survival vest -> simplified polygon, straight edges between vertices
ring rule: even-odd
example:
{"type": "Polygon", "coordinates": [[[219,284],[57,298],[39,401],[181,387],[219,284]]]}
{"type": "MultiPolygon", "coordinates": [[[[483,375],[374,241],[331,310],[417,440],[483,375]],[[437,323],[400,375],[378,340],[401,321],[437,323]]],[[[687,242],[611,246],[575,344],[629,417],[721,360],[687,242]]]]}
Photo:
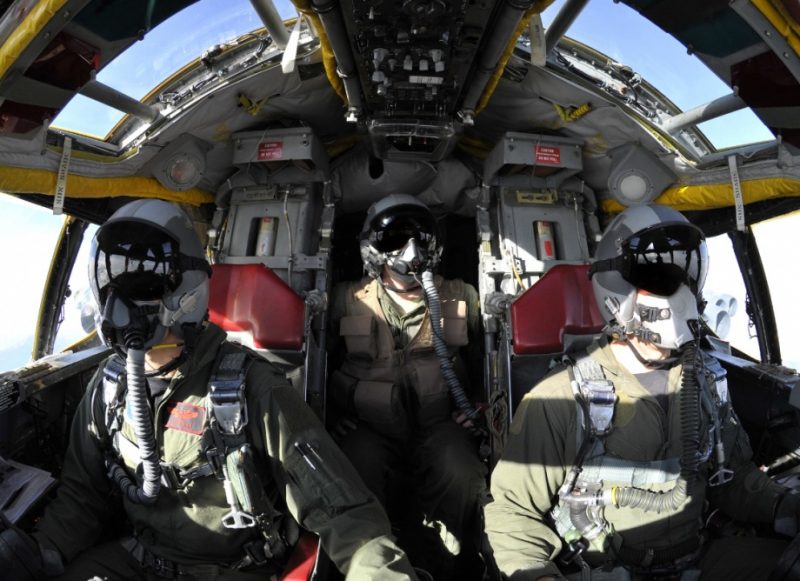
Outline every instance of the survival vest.
{"type": "MultiPolygon", "coordinates": [[[[414,427],[426,428],[450,417],[451,404],[448,386],[441,373],[439,360],[434,350],[430,317],[426,311],[419,331],[403,349],[396,348],[393,334],[379,301],[377,280],[356,282],[346,288],[346,312],[340,321],[340,334],[346,344],[347,354],[337,376],[333,378],[333,388],[348,391],[338,399],[347,401],[358,417],[383,434],[398,437],[407,436],[414,427]],[[341,379],[341,373],[356,381],[341,379]]],[[[442,309],[442,334],[453,358],[458,348],[468,344],[468,317],[464,283],[460,280],[446,280],[436,277],[442,309]]]]}
{"type": "MultiPolygon", "coordinates": [[[[245,555],[235,567],[243,568],[268,564],[278,564],[288,556],[289,543],[284,528],[291,525],[269,500],[244,429],[248,421],[245,393],[247,371],[256,356],[239,347],[233,348],[225,342],[220,348],[213,366],[206,397],[207,422],[202,426],[201,453],[208,461],[187,471],[173,464],[160,462],[162,486],[174,490],[182,489],[195,479],[216,477],[224,489],[226,500],[231,510],[222,519],[223,527],[231,529],[251,528],[260,533],[261,539],[248,542],[243,547],[245,555]]],[[[102,391],[104,415],[102,424],[106,427],[106,437],[100,437],[109,470],[115,465],[119,466],[122,454],[138,450],[132,442],[123,435],[126,388],[126,372],[124,359],[114,355],[103,368],[102,391]]],[[[95,424],[101,424],[95,416],[95,424]]],[[[93,414],[98,409],[93,405],[93,414]]]]}

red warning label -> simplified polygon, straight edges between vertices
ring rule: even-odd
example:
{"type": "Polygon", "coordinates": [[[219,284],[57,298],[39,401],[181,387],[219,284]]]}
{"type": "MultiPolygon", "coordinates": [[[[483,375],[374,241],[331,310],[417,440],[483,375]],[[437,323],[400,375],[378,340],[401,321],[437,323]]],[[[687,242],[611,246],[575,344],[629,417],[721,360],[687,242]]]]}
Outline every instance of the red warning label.
{"type": "Polygon", "coordinates": [[[262,142],[258,144],[257,161],[268,161],[282,159],[283,155],[283,141],[278,141],[276,142],[262,142]]]}
{"type": "Polygon", "coordinates": [[[560,148],[551,146],[537,145],[535,147],[535,163],[540,164],[559,165],[561,164],[560,153],[560,148]]]}

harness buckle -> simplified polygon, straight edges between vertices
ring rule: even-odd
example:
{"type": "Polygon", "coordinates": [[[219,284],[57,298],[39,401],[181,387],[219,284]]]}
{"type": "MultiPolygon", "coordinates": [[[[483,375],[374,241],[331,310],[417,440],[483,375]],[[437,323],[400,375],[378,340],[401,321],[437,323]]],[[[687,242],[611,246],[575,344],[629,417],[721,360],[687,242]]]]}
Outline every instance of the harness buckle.
{"type": "Polygon", "coordinates": [[[245,403],[244,388],[244,378],[230,380],[219,380],[211,382],[209,394],[209,404],[212,409],[213,417],[222,433],[228,435],[238,435],[248,423],[247,407],[245,403]]]}
{"type": "Polygon", "coordinates": [[[617,398],[614,386],[612,382],[607,380],[590,379],[583,381],[580,387],[583,396],[588,404],[590,419],[589,425],[591,434],[595,437],[602,437],[608,434],[612,428],[612,424],[617,398]]]}
{"type": "Polygon", "coordinates": [[[571,564],[581,557],[581,556],[589,547],[589,542],[583,537],[581,537],[576,540],[567,542],[568,549],[560,556],[560,560],[565,564],[571,564]]]}
{"type": "Polygon", "coordinates": [[[173,561],[163,558],[151,553],[152,557],[151,567],[158,576],[169,579],[176,579],[178,572],[177,567],[173,561]]]}
{"type": "Polygon", "coordinates": [[[219,480],[224,480],[223,466],[225,461],[224,454],[220,453],[217,447],[212,447],[206,450],[205,454],[211,468],[219,480]]]}
{"type": "Polygon", "coordinates": [[[161,477],[162,485],[172,490],[178,490],[184,488],[186,484],[186,480],[181,477],[177,469],[172,463],[160,463],[162,476],[161,477]]]}

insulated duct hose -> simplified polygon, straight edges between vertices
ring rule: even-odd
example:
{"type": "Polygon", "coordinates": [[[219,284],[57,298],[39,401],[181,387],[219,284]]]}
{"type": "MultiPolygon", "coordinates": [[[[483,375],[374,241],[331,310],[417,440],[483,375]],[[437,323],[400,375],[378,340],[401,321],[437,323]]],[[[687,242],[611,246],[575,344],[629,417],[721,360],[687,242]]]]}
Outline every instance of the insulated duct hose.
{"type": "Polygon", "coordinates": [[[675,485],[670,491],[658,492],[631,487],[623,487],[616,491],[616,504],[620,507],[638,508],[645,511],[660,513],[667,509],[677,510],[688,498],[688,489],[695,479],[699,470],[700,458],[698,453],[699,443],[700,410],[699,399],[699,385],[696,374],[702,371],[702,364],[698,366],[699,354],[696,343],[692,342],[686,345],[681,357],[682,369],[682,380],[679,398],[681,417],[681,431],[682,453],[680,459],[680,475],[675,485]]]}
{"type": "Polygon", "coordinates": [[[441,324],[441,306],[438,291],[435,285],[433,271],[425,270],[422,274],[422,283],[431,322],[434,349],[439,361],[442,375],[448,386],[451,396],[459,410],[463,412],[469,420],[475,420],[479,414],[471,404],[453,368],[448,349],[442,337],[441,324]]]}
{"type": "Polygon", "coordinates": [[[127,383],[126,406],[130,412],[139,449],[143,476],[142,486],[138,487],[119,464],[113,463],[108,466],[108,477],[120,487],[125,496],[132,502],[139,504],[151,504],[156,501],[161,485],[161,469],[155,439],[153,423],[147,400],[147,385],[144,364],[144,349],[131,347],[135,344],[139,346],[143,343],[131,337],[126,340],[127,352],[126,363],[127,383]]]}

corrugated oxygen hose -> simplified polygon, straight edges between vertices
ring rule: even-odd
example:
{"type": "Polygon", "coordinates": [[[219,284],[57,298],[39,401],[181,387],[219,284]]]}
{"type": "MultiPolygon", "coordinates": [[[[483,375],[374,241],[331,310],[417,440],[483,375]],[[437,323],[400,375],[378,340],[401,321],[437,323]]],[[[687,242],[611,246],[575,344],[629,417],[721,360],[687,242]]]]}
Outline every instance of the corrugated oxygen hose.
{"type": "Polygon", "coordinates": [[[156,501],[161,487],[161,469],[155,439],[153,423],[147,401],[147,386],[144,367],[144,350],[128,347],[126,361],[127,386],[126,407],[130,412],[139,449],[143,472],[142,486],[138,487],[118,463],[108,464],[108,477],[117,484],[128,499],[136,504],[151,504],[156,501]]]}
{"type": "Polygon", "coordinates": [[[432,270],[425,270],[422,274],[422,284],[425,295],[431,323],[434,349],[439,361],[442,375],[446,382],[450,393],[458,409],[462,412],[471,420],[475,420],[479,414],[472,405],[464,391],[453,368],[448,349],[442,336],[441,323],[441,306],[439,296],[434,281],[434,276],[432,270]]]}

